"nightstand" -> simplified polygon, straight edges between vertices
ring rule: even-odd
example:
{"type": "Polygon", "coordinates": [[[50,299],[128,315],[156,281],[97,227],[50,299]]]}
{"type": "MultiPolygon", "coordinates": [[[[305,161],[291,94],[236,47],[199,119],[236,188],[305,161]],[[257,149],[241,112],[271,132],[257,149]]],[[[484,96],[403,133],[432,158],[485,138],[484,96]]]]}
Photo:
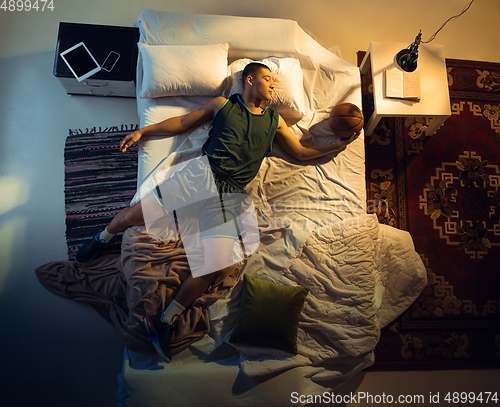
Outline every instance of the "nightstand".
{"type": "Polygon", "coordinates": [[[384,90],[384,71],[396,67],[400,69],[396,62],[396,54],[401,50],[407,48],[408,44],[404,43],[372,42],[360,66],[361,75],[366,74],[370,68],[372,73],[374,106],[374,112],[365,125],[365,134],[371,134],[382,117],[432,117],[433,119],[426,130],[426,135],[432,135],[445,121],[451,114],[447,73],[443,46],[438,44],[420,44],[417,66],[417,70],[420,71],[421,97],[418,101],[403,99],[386,98],[384,90]]]}
{"type": "Polygon", "coordinates": [[[66,90],[67,94],[78,95],[136,97],[135,84],[136,67],[138,50],[137,43],[139,39],[139,30],[135,27],[125,27],[60,22],[53,74],[54,73],[66,90]],[[111,71],[101,70],[89,78],[79,82],[59,54],[80,42],[84,43],[101,67],[111,51],[117,52],[120,56],[111,71]]]}

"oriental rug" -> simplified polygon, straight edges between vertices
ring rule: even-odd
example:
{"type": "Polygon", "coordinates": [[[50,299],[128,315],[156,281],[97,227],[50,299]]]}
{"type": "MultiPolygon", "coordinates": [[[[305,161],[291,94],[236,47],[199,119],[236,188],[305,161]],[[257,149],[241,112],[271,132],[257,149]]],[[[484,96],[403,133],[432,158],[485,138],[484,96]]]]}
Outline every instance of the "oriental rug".
{"type": "MultiPolygon", "coordinates": [[[[428,284],[416,302],[399,318],[384,330],[375,352],[377,360],[371,370],[409,370],[491,368],[500,368],[500,64],[472,61],[446,59],[452,114],[435,134],[426,134],[425,130],[431,118],[398,118],[382,120],[372,134],[366,137],[366,169],[368,212],[377,214],[380,222],[408,231],[412,236],[415,247],[427,269],[428,284]]],[[[370,74],[363,78],[363,104],[366,121],[373,110],[370,74]]],[[[357,59],[360,64],[364,53],[360,52],[357,59]]]]}
{"type": "MultiPolygon", "coordinates": [[[[119,148],[122,139],[131,132],[137,129],[138,125],[122,125],[105,128],[93,128],[70,130],[66,141],[64,153],[65,179],[66,236],[68,251],[68,258],[72,260],[80,245],[106,227],[117,212],[128,205],[136,192],[137,172],[137,145],[130,148],[123,154],[119,148]]],[[[109,247],[104,253],[115,253],[120,251],[121,243],[121,233],[112,240],[109,247]]]]}

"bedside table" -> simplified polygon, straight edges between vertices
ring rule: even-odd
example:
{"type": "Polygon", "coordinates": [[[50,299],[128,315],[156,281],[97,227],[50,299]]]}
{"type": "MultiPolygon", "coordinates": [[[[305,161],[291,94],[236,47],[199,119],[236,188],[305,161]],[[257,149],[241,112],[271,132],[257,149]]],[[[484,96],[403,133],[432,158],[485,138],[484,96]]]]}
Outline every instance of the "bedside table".
{"type": "Polygon", "coordinates": [[[366,74],[371,67],[373,84],[374,112],[365,126],[365,134],[370,135],[382,117],[415,117],[422,116],[434,118],[426,130],[426,135],[432,135],[446,120],[451,114],[447,73],[443,46],[438,44],[420,44],[416,71],[420,71],[421,97],[418,101],[406,99],[387,98],[384,91],[385,79],[384,71],[396,67],[400,69],[396,62],[396,54],[401,50],[407,48],[409,44],[405,43],[372,42],[360,66],[361,75],[366,74]]]}
{"type": "Polygon", "coordinates": [[[60,22],[53,74],[54,73],[66,90],[67,94],[78,95],[136,97],[135,86],[136,65],[138,52],[139,30],[135,27],[125,27],[60,22]],[[84,43],[101,67],[111,50],[121,55],[110,72],[103,70],[99,71],[89,78],[79,82],[59,54],[80,42],[84,43]]]}

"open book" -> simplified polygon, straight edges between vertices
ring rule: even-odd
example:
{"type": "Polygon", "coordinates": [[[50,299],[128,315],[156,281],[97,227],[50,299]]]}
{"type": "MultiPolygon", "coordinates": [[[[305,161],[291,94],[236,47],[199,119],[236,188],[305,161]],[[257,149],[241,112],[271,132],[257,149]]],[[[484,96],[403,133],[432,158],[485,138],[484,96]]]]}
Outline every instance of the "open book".
{"type": "Polygon", "coordinates": [[[421,98],[420,81],[420,71],[406,72],[397,68],[393,68],[385,71],[385,96],[389,98],[411,99],[418,100],[421,98]]]}

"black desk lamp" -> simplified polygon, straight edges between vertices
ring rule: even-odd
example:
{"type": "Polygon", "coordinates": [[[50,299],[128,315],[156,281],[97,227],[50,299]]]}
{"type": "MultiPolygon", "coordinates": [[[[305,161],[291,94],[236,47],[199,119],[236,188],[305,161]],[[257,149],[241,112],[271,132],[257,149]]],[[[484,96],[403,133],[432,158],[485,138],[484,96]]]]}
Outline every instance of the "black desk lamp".
{"type": "Polygon", "coordinates": [[[436,32],[428,41],[421,41],[422,32],[420,31],[416,37],[413,43],[407,48],[400,51],[396,56],[396,62],[403,70],[407,72],[411,72],[415,71],[417,67],[418,51],[419,44],[422,42],[425,43],[430,43],[435,37],[442,28],[450,21],[459,17],[467,11],[475,0],[471,0],[468,6],[459,14],[455,16],[449,18],[436,32]]]}
{"type": "Polygon", "coordinates": [[[421,41],[422,32],[420,31],[416,37],[413,43],[407,48],[402,50],[397,54],[396,59],[398,64],[404,71],[408,72],[412,72],[416,70],[417,66],[418,52],[418,48],[421,41]]]}

